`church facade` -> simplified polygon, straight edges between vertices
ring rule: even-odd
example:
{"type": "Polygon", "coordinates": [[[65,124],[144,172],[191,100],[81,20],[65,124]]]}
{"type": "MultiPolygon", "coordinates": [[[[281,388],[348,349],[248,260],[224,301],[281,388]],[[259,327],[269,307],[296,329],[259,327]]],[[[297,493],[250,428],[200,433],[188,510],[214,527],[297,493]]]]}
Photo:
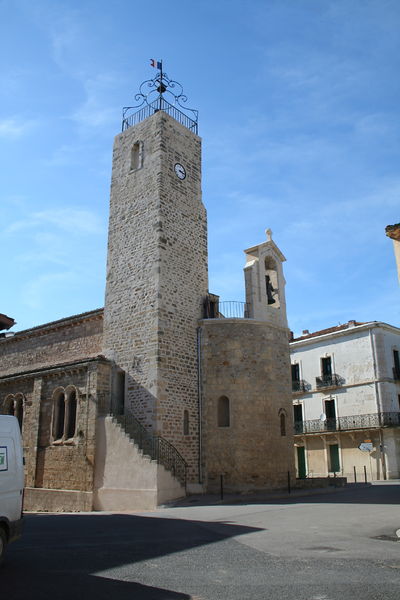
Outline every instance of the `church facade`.
{"type": "Polygon", "coordinates": [[[201,140],[197,134],[197,122],[165,99],[170,81],[162,72],[152,81],[158,91],[154,101],[145,96],[143,107],[124,120],[122,133],[115,137],[112,171],[105,308],[67,318],[0,338],[0,412],[17,415],[21,423],[26,461],[26,508],[45,510],[131,510],[147,508],[189,492],[217,491],[222,478],[226,489],[242,491],[282,487],[295,478],[293,446],[289,345],[282,264],[285,259],[267,231],[267,241],[246,250],[245,280],[246,302],[228,306],[208,292],[207,219],[201,196],[201,140]]]}

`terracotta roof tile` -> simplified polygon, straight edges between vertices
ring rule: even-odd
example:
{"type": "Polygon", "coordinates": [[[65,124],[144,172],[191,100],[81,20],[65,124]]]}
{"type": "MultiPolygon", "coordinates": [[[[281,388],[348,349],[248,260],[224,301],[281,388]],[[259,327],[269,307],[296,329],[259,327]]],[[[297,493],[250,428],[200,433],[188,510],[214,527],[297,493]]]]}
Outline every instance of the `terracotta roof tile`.
{"type": "Polygon", "coordinates": [[[355,326],[359,326],[365,324],[365,322],[350,321],[351,322],[317,331],[292,339],[291,341],[298,341],[307,339],[315,337],[326,334],[342,331],[355,326]]]}

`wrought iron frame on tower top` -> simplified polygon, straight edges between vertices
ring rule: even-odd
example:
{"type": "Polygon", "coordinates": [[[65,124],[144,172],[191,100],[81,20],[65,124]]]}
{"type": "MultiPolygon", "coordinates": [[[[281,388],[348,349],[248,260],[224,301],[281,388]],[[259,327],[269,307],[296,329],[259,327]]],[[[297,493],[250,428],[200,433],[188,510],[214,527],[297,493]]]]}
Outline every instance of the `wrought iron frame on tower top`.
{"type": "Polygon", "coordinates": [[[161,65],[157,75],[152,79],[145,80],[139,87],[139,92],[133,97],[138,104],[134,106],[124,107],[122,115],[122,131],[142,121],[156,112],[163,111],[167,113],[190,130],[197,134],[198,132],[198,111],[187,107],[181,103],[186,103],[187,97],[183,92],[183,88],[180,83],[168,77],[167,73],[162,70],[162,60],[159,64],[161,65]]]}

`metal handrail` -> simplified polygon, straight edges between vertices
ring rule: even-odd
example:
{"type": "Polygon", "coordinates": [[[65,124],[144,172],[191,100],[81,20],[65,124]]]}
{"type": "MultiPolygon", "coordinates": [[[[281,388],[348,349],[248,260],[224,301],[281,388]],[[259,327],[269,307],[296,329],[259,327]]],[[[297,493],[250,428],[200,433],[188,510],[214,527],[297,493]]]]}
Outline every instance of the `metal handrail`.
{"type": "Polygon", "coordinates": [[[292,380],[292,392],[296,393],[297,392],[302,392],[306,391],[306,384],[304,380],[292,380]]]}
{"type": "Polygon", "coordinates": [[[346,416],[337,418],[328,418],[322,421],[319,419],[303,421],[298,421],[294,422],[294,435],[313,433],[317,433],[331,431],[345,431],[357,429],[365,429],[385,427],[396,427],[400,426],[400,412],[383,412],[370,414],[346,416]]]}
{"type": "Polygon", "coordinates": [[[340,379],[339,375],[335,374],[331,374],[327,375],[321,375],[320,377],[316,377],[316,388],[328,387],[335,386],[339,386],[340,384],[340,379]]]}
{"type": "Polygon", "coordinates": [[[249,313],[249,307],[246,302],[236,301],[221,301],[217,300],[217,301],[212,302],[213,306],[212,312],[209,307],[208,310],[205,308],[204,318],[209,319],[214,319],[235,318],[246,319],[250,318],[249,313]]]}
{"type": "Polygon", "coordinates": [[[162,97],[161,97],[148,104],[145,104],[141,109],[125,118],[124,116],[122,123],[122,132],[131,127],[144,120],[153,114],[161,110],[161,111],[165,112],[171,116],[177,121],[195,133],[198,134],[198,123],[192,119],[162,97]]]}
{"type": "Polygon", "coordinates": [[[186,462],[176,448],[168,441],[160,436],[154,435],[150,432],[131,414],[118,415],[110,413],[114,422],[118,423],[124,431],[141,450],[145,454],[172,473],[175,478],[186,488],[186,462]]]}

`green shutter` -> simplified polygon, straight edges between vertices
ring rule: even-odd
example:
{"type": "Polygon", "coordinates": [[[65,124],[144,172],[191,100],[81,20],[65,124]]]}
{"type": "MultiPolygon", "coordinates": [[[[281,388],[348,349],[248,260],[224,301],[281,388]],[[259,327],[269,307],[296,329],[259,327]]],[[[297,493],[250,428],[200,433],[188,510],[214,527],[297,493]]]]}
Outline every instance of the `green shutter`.
{"type": "Polygon", "coordinates": [[[339,452],[339,448],[338,444],[330,444],[329,447],[330,468],[329,469],[330,472],[339,472],[340,470],[339,452]]]}
{"type": "Polygon", "coordinates": [[[298,446],[297,448],[298,470],[298,477],[301,479],[305,479],[307,475],[306,474],[306,470],[305,451],[305,447],[303,446],[298,446]]]}

